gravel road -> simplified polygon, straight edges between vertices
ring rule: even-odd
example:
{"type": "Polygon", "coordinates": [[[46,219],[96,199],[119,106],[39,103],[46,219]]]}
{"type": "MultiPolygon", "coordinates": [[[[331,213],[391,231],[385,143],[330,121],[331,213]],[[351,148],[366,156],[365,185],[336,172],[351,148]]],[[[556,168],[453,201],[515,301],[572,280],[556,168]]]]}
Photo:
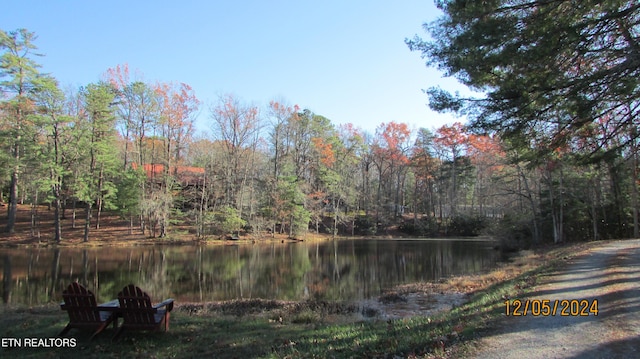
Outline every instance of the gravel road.
{"type": "Polygon", "coordinates": [[[523,302],[529,300],[530,305],[536,300],[549,299],[552,307],[555,300],[579,300],[598,301],[598,315],[580,316],[559,316],[560,305],[555,316],[531,316],[531,307],[527,316],[503,316],[495,330],[489,331],[476,341],[476,358],[640,358],[640,239],[604,242],[590,249],[583,255],[576,256],[555,272],[545,276],[527,297],[520,298],[523,302]]]}

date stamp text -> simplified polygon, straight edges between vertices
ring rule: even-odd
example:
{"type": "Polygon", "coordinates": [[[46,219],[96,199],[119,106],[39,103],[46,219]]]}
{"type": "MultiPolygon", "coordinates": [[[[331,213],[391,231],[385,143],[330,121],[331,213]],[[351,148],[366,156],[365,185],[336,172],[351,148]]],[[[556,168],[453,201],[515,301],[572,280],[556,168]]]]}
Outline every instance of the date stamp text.
{"type": "Polygon", "coordinates": [[[504,302],[505,306],[505,312],[507,316],[557,316],[581,316],[598,315],[598,299],[588,300],[584,299],[558,300],[541,299],[525,300],[516,299],[511,301],[508,300],[504,302]]]}

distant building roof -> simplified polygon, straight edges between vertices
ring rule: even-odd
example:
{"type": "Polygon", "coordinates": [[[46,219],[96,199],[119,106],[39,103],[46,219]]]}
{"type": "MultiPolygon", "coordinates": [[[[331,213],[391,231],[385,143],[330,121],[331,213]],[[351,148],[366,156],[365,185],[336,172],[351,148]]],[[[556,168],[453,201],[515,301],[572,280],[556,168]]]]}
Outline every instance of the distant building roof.
{"type": "MultiPolygon", "coordinates": [[[[185,166],[169,166],[169,174],[176,176],[176,177],[181,184],[192,184],[200,182],[204,176],[205,172],[205,169],[201,167],[185,166]]],[[[148,179],[159,177],[165,173],[165,165],[161,164],[143,164],[142,167],[148,179]]],[[[138,169],[139,167],[137,163],[132,163],[133,169],[138,169]]]]}

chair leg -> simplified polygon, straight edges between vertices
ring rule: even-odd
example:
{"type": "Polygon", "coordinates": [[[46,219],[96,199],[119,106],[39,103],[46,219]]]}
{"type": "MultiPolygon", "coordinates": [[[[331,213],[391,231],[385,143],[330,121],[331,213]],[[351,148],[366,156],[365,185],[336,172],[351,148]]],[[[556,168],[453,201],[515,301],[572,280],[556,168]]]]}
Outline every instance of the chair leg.
{"type": "Polygon", "coordinates": [[[165,324],[165,331],[166,333],[169,329],[169,325],[170,313],[168,310],[165,314],[165,320],[164,318],[165,324]]]}
{"type": "Polygon", "coordinates": [[[124,326],[121,326],[117,331],[113,338],[112,337],[112,342],[114,342],[118,341],[120,336],[123,332],[124,330],[124,326]]]}
{"type": "Polygon", "coordinates": [[[71,323],[70,323],[65,326],[65,327],[58,335],[58,337],[62,337],[66,335],[69,331],[71,328],[71,323]]]}
{"type": "Polygon", "coordinates": [[[94,333],[90,338],[90,341],[93,340],[94,337],[100,333],[108,326],[109,322],[105,322],[97,328],[97,329],[94,333]]]}

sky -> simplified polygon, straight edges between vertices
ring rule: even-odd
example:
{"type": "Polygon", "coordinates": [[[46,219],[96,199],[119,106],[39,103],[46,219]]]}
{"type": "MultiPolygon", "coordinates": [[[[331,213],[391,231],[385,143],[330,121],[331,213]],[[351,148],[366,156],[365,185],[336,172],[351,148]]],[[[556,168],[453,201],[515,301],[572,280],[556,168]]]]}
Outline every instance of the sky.
{"type": "Polygon", "coordinates": [[[242,0],[120,1],[23,0],[4,2],[0,15],[0,28],[7,31],[23,28],[36,33],[38,51],[46,56],[36,59],[42,66],[41,71],[55,76],[62,86],[78,87],[101,80],[106,70],[125,63],[138,79],[149,83],[162,82],[187,83],[203,103],[195,123],[199,133],[210,131],[212,122],[208,111],[222,95],[233,94],[243,103],[265,109],[271,99],[308,109],[331,120],[336,125],[350,123],[372,134],[382,122],[404,122],[414,129],[422,127],[432,129],[464,119],[434,112],[428,108],[428,99],[423,90],[437,85],[456,92],[461,86],[455,80],[443,77],[437,69],[427,67],[419,52],[411,52],[403,41],[416,35],[427,36],[422,25],[442,15],[431,0],[397,0],[257,1],[242,0]]]}

